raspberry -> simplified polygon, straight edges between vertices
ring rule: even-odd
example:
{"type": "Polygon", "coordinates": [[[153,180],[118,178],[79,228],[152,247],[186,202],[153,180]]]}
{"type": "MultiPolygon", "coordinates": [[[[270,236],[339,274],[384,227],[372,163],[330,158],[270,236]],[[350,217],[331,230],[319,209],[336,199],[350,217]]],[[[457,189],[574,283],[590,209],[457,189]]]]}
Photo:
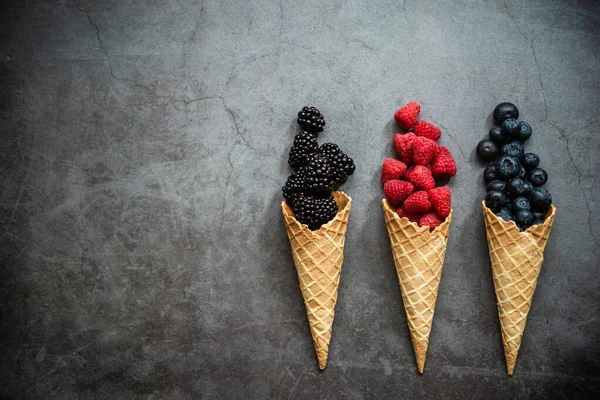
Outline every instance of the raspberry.
{"type": "Polygon", "coordinates": [[[431,173],[425,166],[421,165],[415,165],[409,174],[410,175],[404,178],[417,187],[425,190],[429,190],[435,188],[435,181],[431,173]]]}
{"type": "Polygon", "coordinates": [[[413,147],[413,160],[415,164],[423,165],[428,163],[432,160],[436,153],[437,147],[436,142],[430,139],[421,136],[417,136],[414,140],[413,147]]]}
{"type": "Polygon", "coordinates": [[[393,146],[401,161],[408,165],[412,164],[413,158],[413,144],[416,137],[413,132],[410,132],[406,134],[396,134],[393,139],[393,146]]]}
{"type": "Polygon", "coordinates": [[[440,146],[437,151],[432,164],[432,173],[434,177],[442,176],[446,176],[450,177],[455,175],[457,170],[456,165],[452,156],[448,149],[444,146],[440,146]]]}
{"type": "Polygon", "coordinates": [[[400,208],[397,208],[396,212],[400,218],[406,217],[409,221],[417,224],[421,216],[420,214],[416,213],[407,212],[403,207],[398,207],[400,208]]]}
{"type": "Polygon", "coordinates": [[[441,132],[440,128],[428,122],[422,120],[418,120],[414,125],[413,130],[416,135],[428,138],[432,140],[436,141],[441,137],[441,132]]]}
{"type": "Polygon", "coordinates": [[[429,212],[431,213],[424,214],[419,220],[419,226],[429,226],[430,230],[431,231],[432,231],[444,221],[434,212],[429,212]]]}
{"type": "Polygon", "coordinates": [[[404,209],[409,212],[416,213],[425,213],[431,210],[431,204],[429,200],[428,195],[426,191],[418,191],[413,193],[405,200],[404,205],[404,209]]]}
{"type": "Polygon", "coordinates": [[[451,193],[450,189],[446,185],[441,187],[435,188],[428,191],[429,199],[432,204],[433,208],[440,217],[445,218],[450,214],[451,210],[451,193]]]}
{"type": "Polygon", "coordinates": [[[402,177],[407,168],[405,164],[401,161],[391,158],[387,158],[384,162],[382,168],[382,174],[381,179],[383,184],[390,180],[394,179],[398,179],[402,177]]]}
{"type": "Polygon", "coordinates": [[[407,130],[412,128],[420,112],[420,105],[415,102],[410,102],[402,107],[394,113],[394,118],[399,126],[404,129],[407,130]]]}
{"type": "Polygon", "coordinates": [[[412,194],[415,188],[411,183],[401,180],[391,180],[386,182],[384,186],[384,194],[387,200],[392,204],[400,204],[412,194]]]}

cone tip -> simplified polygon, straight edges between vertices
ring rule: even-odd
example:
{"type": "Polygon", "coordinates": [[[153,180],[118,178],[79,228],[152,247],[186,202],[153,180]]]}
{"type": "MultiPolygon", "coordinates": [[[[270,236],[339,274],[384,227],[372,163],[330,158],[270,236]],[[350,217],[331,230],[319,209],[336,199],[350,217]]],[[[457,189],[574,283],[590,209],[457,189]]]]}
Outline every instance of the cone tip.
{"type": "Polygon", "coordinates": [[[514,371],[515,364],[513,363],[509,364],[507,364],[507,372],[509,376],[512,376],[514,371]]]}
{"type": "Polygon", "coordinates": [[[417,367],[419,373],[423,375],[425,363],[428,344],[427,342],[420,342],[417,344],[418,343],[413,343],[414,350],[417,367]]]}
{"type": "Polygon", "coordinates": [[[328,343],[324,346],[317,347],[315,348],[316,352],[320,371],[326,368],[328,359],[328,343]]]}

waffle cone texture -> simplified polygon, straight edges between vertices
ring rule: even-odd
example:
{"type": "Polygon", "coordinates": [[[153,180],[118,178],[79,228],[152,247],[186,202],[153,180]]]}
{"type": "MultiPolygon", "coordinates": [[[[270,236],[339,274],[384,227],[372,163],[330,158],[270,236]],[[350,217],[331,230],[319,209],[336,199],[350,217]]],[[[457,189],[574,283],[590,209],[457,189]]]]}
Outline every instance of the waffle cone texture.
{"type": "Polygon", "coordinates": [[[537,281],[544,258],[543,253],[555,218],[556,208],[552,205],[543,224],[531,226],[522,233],[513,221],[506,221],[496,216],[482,201],[482,206],[494,284],[497,300],[497,304],[508,376],[513,374],[526,323],[537,281]]]}
{"type": "Polygon", "coordinates": [[[384,198],[383,207],[385,220],[390,240],[396,269],[398,277],[418,371],[422,374],[425,366],[426,356],[441,276],[442,268],[444,262],[450,225],[452,218],[452,212],[432,233],[427,226],[420,227],[406,218],[400,218],[384,198]]]}
{"type": "Polygon", "coordinates": [[[303,296],[319,366],[321,370],[325,369],[327,363],[333,323],[340,279],[342,265],[344,257],[343,252],[351,204],[351,198],[342,192],[333,192],[334,199],[338,205],[339,211],[333,220],[323,225],[317,231],[311,231],[308,226],[297,221],[292,211],[286,202],[282,202],[282,210],[294,260],[298,275],[300,287],[303,296]]]}

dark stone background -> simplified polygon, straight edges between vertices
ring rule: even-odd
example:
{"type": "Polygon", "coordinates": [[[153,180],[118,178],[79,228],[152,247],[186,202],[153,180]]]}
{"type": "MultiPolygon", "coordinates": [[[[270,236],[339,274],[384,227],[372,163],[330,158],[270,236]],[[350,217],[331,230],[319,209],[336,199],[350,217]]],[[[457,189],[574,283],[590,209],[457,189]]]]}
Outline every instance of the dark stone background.
{"type": "Polygon", "coordinates": [[[600,391],[600,286],[599,137],[600,79],[600,4],[596,1],[332,1],[72,1],[4,1],[0,14],[0,220],[2,231],[0,238],[0,397],[9,399],[357,398],[591,398],[600,391]],[[490,112],[498,102],[514,101],[535,131],[526,149],[540,154],[558,210],[515,374],[511,379],[506,375],[480,206],[484,188],[473,148],[490,127],[490,112]],[[379,168],[384,158],[392,154],[393,110],[411,99],[423,104],[422,117],[443,126],[442,142],[454,153],[460,172],[451,182],[455,210],[425,374],[417,374],[380,204],[379,168]],[[326,372],[319,373],[280,211],[280,189],[289,173],[287,153],[295,132],[294,115],[302,105],[318,105],[329,122],[320,140],[337,142],[357,163],[357,172],[343,188],[354,199],[329,363],[326,372]]]}

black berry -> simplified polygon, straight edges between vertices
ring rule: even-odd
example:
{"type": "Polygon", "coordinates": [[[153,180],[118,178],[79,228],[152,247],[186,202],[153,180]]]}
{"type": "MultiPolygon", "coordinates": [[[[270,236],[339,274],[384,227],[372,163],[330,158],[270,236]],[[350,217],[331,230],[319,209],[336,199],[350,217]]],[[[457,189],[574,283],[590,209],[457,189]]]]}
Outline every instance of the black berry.
{"type": "Polygon", "coordinates": [[[497,216],[505,221],[508,221],[513,220],[514,217],[512,213],[507,207],[503,208],[498,212],[496,214],[497,216]]]}
{"type": "Polygon", "coordinates": [[[322,115],[319,110],[314,107],[304,107],[298,114],[297,122],[304,130],[314,132],[322,132],[325,125],[325,121],[322,115]]]}
{"type": "Polygon", "coordinates": [[[304,190],[304,176],[296,172],[289,176],[283,188],[282,189],[284,198],[290,207],[293,207],[295,201],[301,194],[304,190]]]}
{"type": "Polygon", "coordinates": [[[497,105],[494,110],[493,113],[494,118],[497,123],[500,124],[507,119],[518,119],[519,115],[519,112],[517,108],[514,104],[508,102],[504,102],[497,105]]]}
{"type": "Polygon", "coordinates": [[[290,151],[288,163],[293,168],[298,168],[306,165],[308,156],[317,153],[319,147],[315,135],[308,132],[304,131],[299,133],[295,136],[294,143],[290,151]]]}
{"type": "Polygon", "coordinates": [[[508,180],[518,175],[521,167],[517,157],[506,155],[501,157],[498,161],[497,166],[497,171],[500,177],[505,179],[503,180],[508,180]]]}
{"type": "Polygon", "coordinates": [[[499,191],[490,191],[486,193],[485,199],[485,203],[487,207],[495,211],[499,210],[508,204],[509,200],[507,196],[503,193],[499,191]]]}
{"type": "Polygon", "coordinates": [[[521,158],[521,162],[524,167],[528,170],[532,169],[538,166],[540,161],[539,157],[534,153],[525,153],[521,158]]]}
{"type": "Polygon", "coordinates": [[[543,212],[533,211],[534,221],[533,220],[533,225],[536,225],[543,224],[545,220],[545,213],[543,212]]]}
{"type": "Polygon", "coordinates": [[[477,146],[477,153],[479,158],[485,161],[491,161],[496,158],[498,154],[498,150],[495,143],[491,140],[481,140],[477,146]]]}
{"type": "Polygon", "coordinates": [[[522,231],[526,230],[529,226],[531,226],[534,220],[534,217],[531,211],[527,210],[519,210],[514,214],[514,219],[517,225],[520,229],[522,231]]]}
{"type": "Polygon", "coordinates": [[[526,189],[524,182],[521,178],[517,177],[515,177],[508,182],[507,186],[508,192],[511,196],[516,197],[523,196],[526,189]]]}
{"type": "Polygon", "coordinates": [[[516,119],[509,118],[503,121],[500,126],[502,134],[507,137],[513,140],[518,140],[520,134],[521,126],[516,119]]]}
{"type": "Polygon", "coordinates": [[[508,140],[508,138],[503,135],[499,126],[492,126],[494,127],[490,128],[489,135],[490,140],[494,141],[495,142],[499,145],[499,144],[508,140]]]}
{"type": "Polygon", "coordinates": [[[523,121],[519,121],[519,123],[521,127],[520,134],[518,140],[522,141],[520,142],[524,142],[526,141],[531,137],[532,133],[532,129],[530,125],[527,122],[523,121]]]}
{"type": "Polygon", "coordinates": [[[502,150],[501,151],[502,155],[508,155],[520,158],[523,156],[524,150],[523,144],[521,142],[517,141],[512,141],[502,146],[502,150]]]}
{"type": "Polygon", "coordinates": [[[530,181],[525,179],[523,182],[524,187],[523,196],[529,196],[533,189],[533,186],[530,181]]]}
{"type": "Polygon", "coordinates": [[[484,179],[486,183],[490,183],[490,182],[495,180],[500,179],[500,175],[499,175],[496,163],[490,163],[484,170],[484,179]]]}
{"type": "Polygon", "coordinates": [[[307,166],[305,176],[305,188],[307,193],[312,194],[320,194],[329,193],[333,190],[334,180],[333,169],[329,160],[325,157],[319,154],[313,154],[307,157],[307,166]]]}
{"type": "Polygon", "coordinates": [[[541,187],[534,187],[528,198],[529,198],[531,204],[534,211],[545,212],[549,207],[552,203],[552,197],[549,192],[545,189],[541,187]]]}
{"type": "Polygon", "coordinates": [[[530,210],[531,208],[530,203],[528,199],[524,197],[517,197],[513,202],[513,207],[516,211],[521,210],[530,210]]]}
{"type": "Polygon", "coordinates": [[[332,220],[336,215],[338,211],[338,206],[331,196],[326,197],[300,196],[294,203],[293,211],[297,219],[300,223],[308,225],[309,229],[313,230],[317,230],[324,224],[332,220]]]}
{"type": "Polygon", "coordinates": [[[534,186],[541,186],[545,184],[547,182],[548,176],[545,170],[541,168],[537,167],[539,168],[534,168],[529,171],[529,179],[534,186]]]}
{"type": "Polygon", "coordinates": [[[492,191],[492,190],[501,192],[506,193],[507,189],[507,183],[501,180],[492,180],[487,186],[486,191],[492,191]]]}

